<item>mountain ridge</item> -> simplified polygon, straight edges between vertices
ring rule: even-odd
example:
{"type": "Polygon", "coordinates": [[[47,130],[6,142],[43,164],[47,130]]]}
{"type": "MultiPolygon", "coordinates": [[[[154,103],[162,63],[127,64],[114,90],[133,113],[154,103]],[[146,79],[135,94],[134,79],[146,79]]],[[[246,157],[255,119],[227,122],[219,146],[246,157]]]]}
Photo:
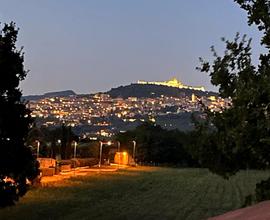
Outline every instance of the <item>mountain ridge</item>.
{"type": "Polygon", "coordinates": [[[67,97],[77,95],[73,90],[62,90],[64,91],[49,92],[45,93],[42,95],[32,95],[24,96],[23,95],[22,100],[28,101],[33,100],[37,100],[45,98],[60,97],[67,97]]]}
{"type": "Polygon", "coordinates": [[[171,87],[162,85],[144,84],[132,83],[132,84],[124,86],[120,86],[115,88],[113,88],[107,92],[106,93],[110,95],[113,98],[121,97],[122,98],[134,97],[141,98],[154,98],[159,97],[163,95],[165,96],[178,97],[180,98],[186,96],[190,96],[193,94],[197,96],[218,96],[218,93],[210,91],[203,91],[190,89],[182,88],[171,87]]]}
{"type": "MultiPolygon", "coordinates": [[[[162,96],[168,96],[182,98],[180,97],[190,96],[193,94],[197,96],[218,96],[218,93],[211,91],[203,91],[183,88],[179,88],[161,85],[145,84],[132,83],[128,85],[123,86],[119,86],[115,88],[111,88],[108,92],[97,92],[102,93],[110,95],[113,98],[123,98],[125,99],[129,97],[146,98],[154,98],[162,96]]],[[[41,95],[33,95],[23,96],[22,99],[26,101],[37,100],[46,98],[59,97],[66,97],[80,95],[88,95],[86,94],[77,94],[72,90],[63,90],[65,91],[48,92],[41,95]]],[[[96,93],[90,93],[89,95],[98,94],[96,93]]]]}

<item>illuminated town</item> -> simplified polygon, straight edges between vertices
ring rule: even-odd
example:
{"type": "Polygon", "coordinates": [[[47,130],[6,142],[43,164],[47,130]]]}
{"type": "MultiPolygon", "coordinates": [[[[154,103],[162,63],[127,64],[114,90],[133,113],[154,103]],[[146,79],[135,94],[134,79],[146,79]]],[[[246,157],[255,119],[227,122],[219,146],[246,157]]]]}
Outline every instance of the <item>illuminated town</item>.
{"type": "Polygon", "coordinates": [[[161,85],[165,86],[174,87],[182,89],[189,89],[201,91],[205,91],[205,88],[201,86],[200,87],[196,87],[184,85],[181,81],[177,80],[177,78],[173,78],[167,81],[159,82],[148,82],[140,80],[139,79],[138,84],[144,84],[157,85],[161,85]]]}
{"type": "MultiPolygon", "coordinates": [[[[66,97],[61,97],[45,98],[29,102],[29,106],[32,111],[32,116],[36,118],[38,126],[57,126],[64,124],[74,127],[79,135],[84,135],[96,138],[101,136],[106,137],[110,137],[119,132],[134,128],[141,123],[145,121],[150,121],[158,124],[167,129],[186,129],[181,127],[183,116],[190,117],[191,112],[201,112],[202,105],[206,106],[212,111],[220,111],[229,105],[229,101],[216,96],[207,96],[197,97],[194,93],[190,96],[178,97],[171,97],[164,95],[153,98],[139,98],[135,97],[121,98],[112,98],[108,93],[98,93],[89,95],[74,95],[66,97]]],[[[175,79],[162,83],[162,85],[183,87],[184,88],[190,86],[185,86],[180,82],[175,79]]],[[[186,126],[190,129],[189,119],[186,126]]],[[[191,88],[194,90],[199,89],[199,87],[191,88]]]]}

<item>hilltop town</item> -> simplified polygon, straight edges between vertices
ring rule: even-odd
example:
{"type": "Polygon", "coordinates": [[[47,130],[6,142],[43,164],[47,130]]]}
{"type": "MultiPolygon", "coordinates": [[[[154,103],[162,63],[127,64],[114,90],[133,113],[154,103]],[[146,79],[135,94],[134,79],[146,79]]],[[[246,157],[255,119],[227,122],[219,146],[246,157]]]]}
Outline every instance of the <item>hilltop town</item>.
{"type": "Polygon", "coordinates": [[[204,88],[187,86],[183,85],[180,81],[174,79],[170,81],[160,82],[154,82],[133,84],[140,87],[140,92],[145,88],[150,89],[146,86],[153,83],[159,89],[163,89],[163,95],[153,96],[153,92],[150,92],[148,97],[136,97],[136,93],[132,96],[126,97],[122,97],[120,92],[117,97],[111,97],[110,92],[85,95],[71,95],[63,97],[59,96],[51,97],[51,96],[29,101],[29,106],[32,111],[32,117],[36,118],[37,126],[57,126],[64,124],[73,127],[77,134],[88,136],[92,138],[103,137],[111,137],[116,133],[134,128],[144,121],[150,121],[158,124],[165,128],[170,129],[191,130],[193,125],[190,120],[191,112],[201,112],[202,105],[206,106],[212,111],[219,111],[228,106],[230,102],[221,98],[216,95],[212,95],[206,92],[200,93],[201,97],[196,95],[197,90],[204,91],[204,88]],[[170,87],[177,87],[180,95],[175,96],[166,94],[166,88],[169,92],[170,87]]]}
{"type": "Polygon", "coordinates": [[[171,87],[174,87],[182,89],[188,89],[201,91],[205,91],[205,88],[202,86],[195,86],[197,87],[192,86],[184,85],[181,81],[174,77],[174,78],[171,79],[167,81],[157,82],[149,82],[141,80],[138,81],[138,84],[149,85],[159,85],[171,87]]]}

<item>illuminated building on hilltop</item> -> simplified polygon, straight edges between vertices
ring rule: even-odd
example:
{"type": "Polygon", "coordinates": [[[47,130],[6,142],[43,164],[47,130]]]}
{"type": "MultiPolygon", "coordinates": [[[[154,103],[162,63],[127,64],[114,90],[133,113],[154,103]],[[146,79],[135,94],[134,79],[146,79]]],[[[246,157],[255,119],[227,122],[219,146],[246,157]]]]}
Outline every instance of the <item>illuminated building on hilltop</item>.
{"type": "Polygon", "coordinates": [[[156,85],[160,85],[165,86],[174,87],[184,89],[190,89],[194,90],[205,91],[205,88],[203,87],[196,87],[184,85],[183,83],[175,78],[173,78],[167,81],[159,82],[148,82],[139,80],[137,83],[140,84],[156,85]]]}

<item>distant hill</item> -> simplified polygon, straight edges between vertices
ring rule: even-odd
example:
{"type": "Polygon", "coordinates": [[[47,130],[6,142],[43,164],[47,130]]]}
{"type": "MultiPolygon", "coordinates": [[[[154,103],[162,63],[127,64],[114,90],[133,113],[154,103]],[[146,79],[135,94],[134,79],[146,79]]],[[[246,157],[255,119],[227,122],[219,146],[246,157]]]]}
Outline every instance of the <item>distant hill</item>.
{"type": "Polygon", "coordinates": [[[26,101],[33,100],[37,100],[46,98],[57,97],[67,97],[72,96],[77,94],[73,91],[71,90],[67,90],[65,91],[51,92],[43,94],[44,95],[37,95],[23,96],[22,99],[26,101]]]}
{"type": "Polygon", "coordinates": [[[109,91],[107,92],[111,97],[115,98],[119,97],[123,98],[134,97],[140,98],[147,97],[151,98],[160,97],[161,95],[174,97],[178,97],[191,96],[193,93],[197,96],[213,96],[211,95],[217,96],[218,94],[214,92],[205,91],[201,91],[189,89],[182,89],[178,88],[159,85],[141,84],[132,84],[125,86],[121,86],[117,88],[113,88],[109,91]]]}
{"type": "MultiPolygon", "coordinates": [[[[118,88],[113,88],[107,92],[105,93],[109,94],[112,98],[116,98],[120,97],[125,99],[129,97],[146,98],[154,98],[162,96],[160,95],[175,97],[179,97],[190,96],[194,94],[199,97],[202,96],[217,96],[218,94],[214,92],[208,91],[203,91],[188,89],[181,89],[179,88],[160,85],[142,84],[129,84],[131,85],[116,87],[118,88]]],[[[26,101],[44,99],[44,98],[59,97],[67,97],[75,95],[77,95],[74,91],[70,90],[65,90],[67,91],[49,92],[42,95],[35,95],[23,96],[22,99],[26,101]]]]}

